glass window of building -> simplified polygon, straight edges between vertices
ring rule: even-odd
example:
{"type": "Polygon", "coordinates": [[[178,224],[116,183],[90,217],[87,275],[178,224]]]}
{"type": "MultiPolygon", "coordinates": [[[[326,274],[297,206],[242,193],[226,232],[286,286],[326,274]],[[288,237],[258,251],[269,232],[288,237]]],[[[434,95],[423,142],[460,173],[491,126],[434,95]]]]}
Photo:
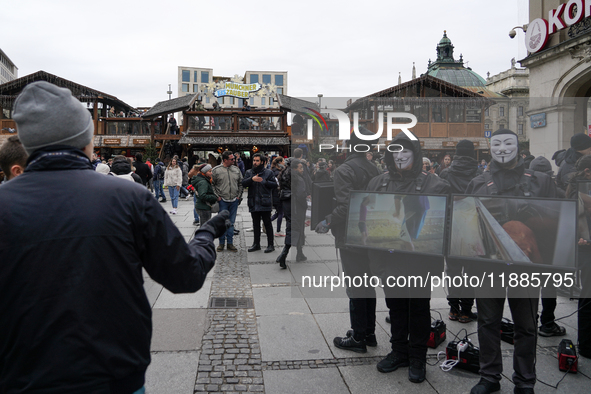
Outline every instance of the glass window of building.
{"type": "Polygon", "coordinates": [[[217,100],[219,104],[224,104],[224,97],[218,97],[217,100]]]}
{"type": "Polygon", "coordinates": [[[502,105],[500,108],[499,106],[499,116],[505,116],[505,109],[502,105]]]}
{"type": "Polygon", "coordinates": [[[487,116],[488,118],[489,114],[489,108],[486,108],[485,111],[485,116],[487,116]]]}
{"type": "MultiPolygon", "coordinates": [[[[429,109],[428,105],[414,105],[413,110],[413,114],[417,117],[417,121],[420,122],[429,122],[429,109]]],[[[386,122],[386,120],[383,121],[386,122]]]]}
{"type": "Polygon", "coordinates": [[[209,81],[209,72],[207,71],[202,71],[201,74],[201,83],[208,83],[209,81]]]}
{"type": "Polygon", "coordinates": [[[261,97],[261,105],[264,106],[266,105],[266,97],[261,97]]]}
{"type": "Polygon", "coordinates": [[[198,71],[194,71],[194,76],[193,80],[194,82],[198,82],[198,71]]]}
{"type": "Polygon", "coordinates": [[[505,127],[505,125],[504,124],[500,124],[499,127],[499,129],[504,129],[505,127]]]}
{"type": "Polygon", "coordinates": [[[248,82],[252,84],[254,83],[258,83],[259,81],[259,75],[257,74],[250,74],[250,82],[248,82]]]}
{"type": "Polygon", "coordinates": [[[268,84],[272,83],[271,82],[271,75],[269,74],[264,74],[262,75],[263,83],[268,84]]]}
{"type": "Polygon", "coordinates": [[[279,94],[283,94],[283,88],[277,88],[277,93],[279,94]]]}
{"type": "Polygon", "coordinates": [[[274,102],[273,99],[273,97],[269,97],[269,106],[272,106],[274,102]]]}
{"type": "Polygon", "coordinates": [[[490,124],[485,124],[484,127],[485,130],[490,130],[490,124]]]}
{"type": "Polygon", "coordinates": [[[249,101],[250,101],[250,105],[253,106],[254,106],[254,97],[251,97],[249,101]]]}
{"type": "Polygon", "coordinates": [[[197,84],[193,84],[193,92],[195,93],[199,92],[199,85],[197,84]]]}
{"type": "Polygon", "coordinates": [[[464,105],[462,104],[450,104],[452,105],[448,105],[448,122],[451,123],[463,123],[464,121],[464,105]]]}
{"type": "Polygon", "coordinates": [[[432,121],[434,122],[441,123],[445,122],[446,118],[446,109],[443,105],[438,103],[434,103],[431,107],[432,111],[432,121]]]}
{"type": "Polygon", "coordinates": [[[235,98],[233,97],[228,98],[230,99],[230,103],[228,104],[233,105],[235,104],[235,98]]]}
{"type": "Polygon", "coordinates": [[[182,70],[182,82],[190,82],[190,71],[188,70],[182,70]]]}
{"type": "Polygon", "coordinates": [[[523,129],[523,124],[518,124],[517,127],[518,125],[518,130],[517,134],[519,135],[523,135],[524,134],[523,129]]]}
{"type": "Polygon", "coordinates": [[[520,116],[523,116],[523,106],[518,106],[518,112],[517,110],[518,114],[516,115],[520,116]]]}
{"type": "Polygon", "coordinates": [[[182,92],[189,92],[189,84],[187,83],[183,83],[182,86],[182,92]]]}
{"type": "Polygon", "coordinates": [[[482,121],[482,108],[480,107],[475,107],[467,106],[466,113],[466,122],[471,123],[478,123],[482,121]]]}
{"type": "Polygon", "coordinates": [[[283,86],[284,84],[283,79],[283,75],[275,75],[275,85],[279,86],[283,86]]]}

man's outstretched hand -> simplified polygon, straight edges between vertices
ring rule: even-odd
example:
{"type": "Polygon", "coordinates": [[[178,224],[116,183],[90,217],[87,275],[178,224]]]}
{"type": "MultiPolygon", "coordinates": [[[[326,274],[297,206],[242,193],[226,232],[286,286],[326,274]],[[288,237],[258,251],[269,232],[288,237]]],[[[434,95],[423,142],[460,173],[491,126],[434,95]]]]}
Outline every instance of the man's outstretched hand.
{"type": "Polygon", "coordinates": [[[206,222],[200,229],[206,231],[210,232],[215,238],[221,237],[232,224],[230,220],[229,221],[230,214],[228,210],[224,210],[206,222]]]}

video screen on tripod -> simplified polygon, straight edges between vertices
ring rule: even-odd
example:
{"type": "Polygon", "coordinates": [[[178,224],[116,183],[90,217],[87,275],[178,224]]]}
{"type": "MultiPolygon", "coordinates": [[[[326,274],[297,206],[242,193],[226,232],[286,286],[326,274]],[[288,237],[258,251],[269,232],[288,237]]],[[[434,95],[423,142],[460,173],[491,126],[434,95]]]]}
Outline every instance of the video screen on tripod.
{"type": "Polygon", "coordinates": [[[346,244],[350,246],[392,251],[438,255],[443,255],[446,215],[447,196],[416,194],[401,194],[378,192],[356,192],[350,192],[350,201],[347,219],[346,244]]]}
{"type": "Polygon", "coordinates": [[[455,195],[452,198],[452,214],[449,250],[448,257],[453,258],[465,258],[476,262],[480,259],[508,264],[526,265],[531,267],[540,266],[573,270],[576,266],[576,252],[577,202],[573,200],[492,196],[478,196],[455,195]]]}
{"type": "Polygon", "coordinates": [[[591,181],[577,181],[578,191],[578,209],[577,232],[577,238],[580,238],[591,243],[591,181]]]}

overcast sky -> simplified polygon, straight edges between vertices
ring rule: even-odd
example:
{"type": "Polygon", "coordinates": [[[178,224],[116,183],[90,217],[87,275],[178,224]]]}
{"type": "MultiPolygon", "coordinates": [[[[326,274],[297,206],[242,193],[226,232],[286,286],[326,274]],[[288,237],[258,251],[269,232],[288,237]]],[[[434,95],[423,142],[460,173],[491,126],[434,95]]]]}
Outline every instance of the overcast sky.
{"type": "Polygon", "coordinates": [[[454,55],[457,60],[462,53],[465,63],[485,79],[488,71],[493,75],[510,68],[510,58],[524,59],[523,31],[512,41],[508,35],[509,29],[528,22],[527,0],[466,0],[380,1],[374,0],[329,2],[320,0],[302,0],[295,2],[257,1],[120,0],[91,2],[76,0],[20,0],[3,3],[0,21],[3,32],[0,47],[17,66],[19,77],[41,70],[113,95],[135,107],[148,107],[168,98],[167,92],[170,83],[176,98],[178,66],[212,67],[216,76],[244,75],[245,71],[288,71],[288,95],[299,97],[322,94],[326,97],[362,96],[396,85],[400,71],[403,82],[411,79],[412,63],[416,62],[417,76],[426,71],[428,59],[436,60],[435,48],[445,29],[455,48],[454,55]]]}

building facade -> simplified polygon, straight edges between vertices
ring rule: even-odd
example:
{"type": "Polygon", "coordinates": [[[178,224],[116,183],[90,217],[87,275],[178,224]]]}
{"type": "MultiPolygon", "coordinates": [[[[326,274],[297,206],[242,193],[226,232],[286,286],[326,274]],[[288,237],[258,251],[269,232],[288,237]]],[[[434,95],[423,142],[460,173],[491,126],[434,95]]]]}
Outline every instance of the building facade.
{"type": "Polygon", "coordinates": [[[18,78],[18,69],[15,65],[5,53],[0,49],[0,84],[6,83],[18,78]]]}
{"type": "Polygon", "coordinates": [[[486,81],[486,87],[490,90],[505,96],[495,99],[496,104],[488,108],[485,112],[485,130],[494,131],[503,128],[507,128],[515,132],[518,136],[520,141],[527,141],[530,131],[530,124],[529,119],[526,114],[529,108],[529,69],[517,68],[514,59],[511,62],[511,68],[496,75],[488,77],[486,81]]]}
{"type": "Polygon", "coordinates": [[[213,69],[209,68],[189,67],[178,66],[178,97],[198,93],[203,105],[207,108],[212,108],[214,100],[218,102],[222,108],[239,108],[243,106],[244,102],[244,98],[232,97],[228,96],[224,97],[214,97],[214,91],[224,86],[225,83],[232,82],[243,84],[251,84],[258,83],[267,88],[263,92],[251,94],[248,99],[249,105],[253,108],[268,108],[277,109],[279,106],[276,99],[276,94],[287,94],[288,81],[287,80],[287,72],[277,71],[246,71],[244,76],[235,75],[234,77],[214,76],[213,69]]]}
{"type": "Polygon", "coordinates": [[[530,150],[534,156],[542,155],[550,159],[556,150],[570,148],[570,138],[576,133],[589,133],[589,122],[587,111],[591,88],[591,19],[587,11],[591,5],[590,0],[529,0],[529,22],[525,36],[525,40],[528,56],[518,62],[529,70],[530,94],[530,105],[526,114],[530,117],[531,128],[530,137],[530,150]]]}

